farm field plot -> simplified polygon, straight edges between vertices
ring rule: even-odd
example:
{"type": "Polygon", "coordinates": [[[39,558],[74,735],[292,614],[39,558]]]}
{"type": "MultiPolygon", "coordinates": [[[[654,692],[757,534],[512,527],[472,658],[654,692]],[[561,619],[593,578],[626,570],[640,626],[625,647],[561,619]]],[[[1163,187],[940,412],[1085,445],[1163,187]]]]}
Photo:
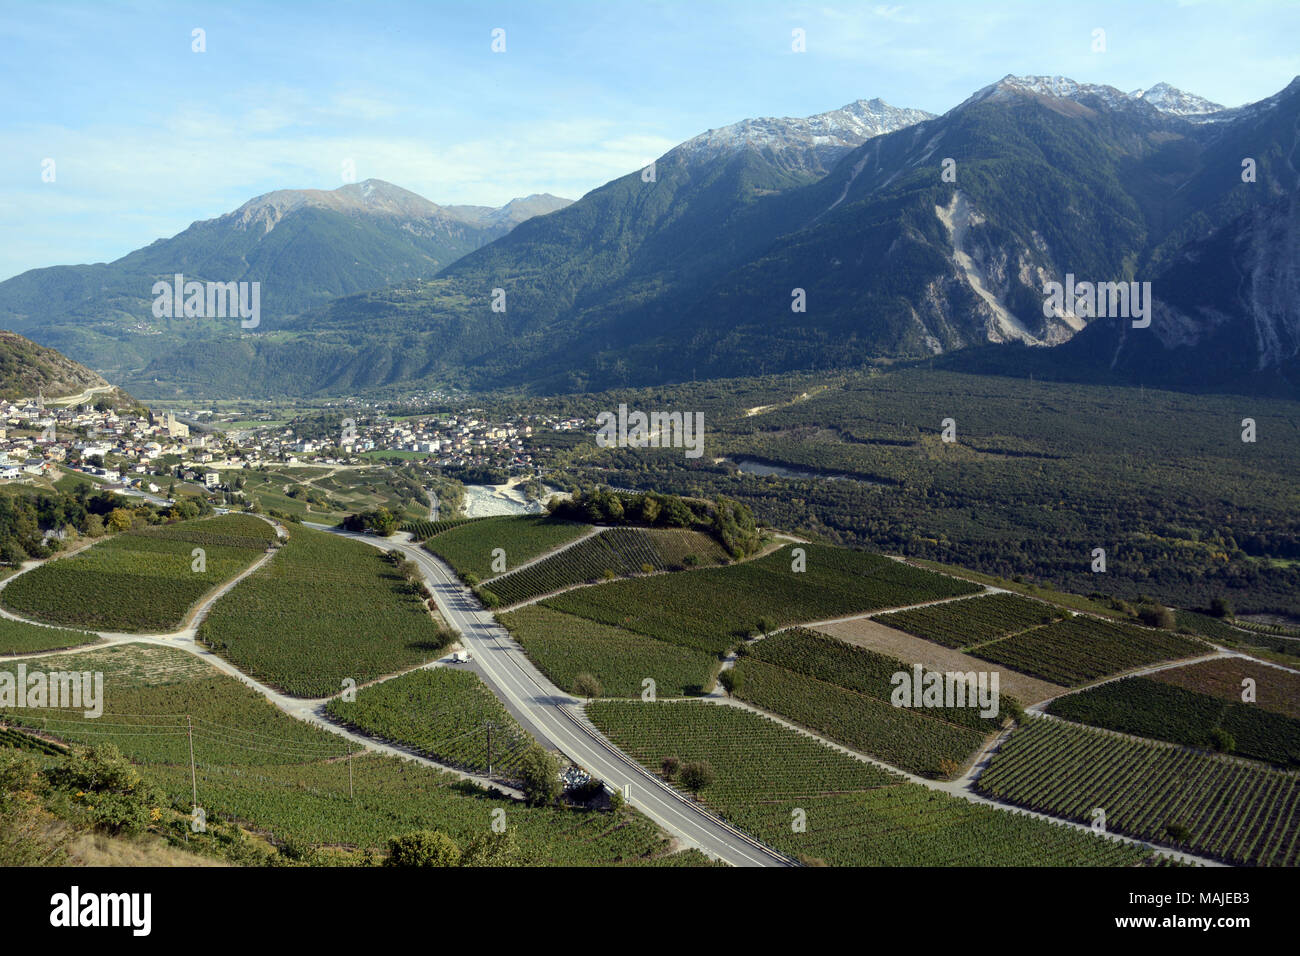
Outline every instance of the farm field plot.
{"type": "Polygon", "coordinates": [[[1199,641],[1171,633],[1079,616],[1017,634],[973,649],[974,655],[1056,683],[1073,686],[1129,669],[1208,652],[1208,646],[1199,641]]]}
{"type": "Polygon", "coordinates": [[[485,580],[497,573],[492,568],[494,548],[505,551],[505,573],[530,559],[566,544],[585,533],[590,526],[551,518],[545,515],[491,517],[465,523],[437,534],[425,542],[425,548],[447,562],[462,577],[471,574],[485,580]]]}
{"type": "Polygon", "coordinates": [[[1146,856],[1143,850],[1069,827],[1011,813],[903,782],[901,777],[845,755],[763,717],[737,708],[700,702],[646,703],[601,701],[587,707],[593,722],[622,748],[653,772],[660,772],[665,757],[708,762],[717,778],[700,792],[701,801],[730,822],[777,849],[806,860],[846,866],[904,866],[1131,865],[1146,856]],[[797,809],[806,815],[805,832],[795,832],[792,823],[797,809]]]}
{"type": "MultiPolygon", "coordinates": [[[[919,663],[928,670],[967,672],[987,668],[987,662],[968,654],[947,648],[886,626],[871,618],[861,618],[818,626],[815,630],[851,645],[864,648],[899,659],[910,665],[919,663]]],[[[1066,687],[1028,676],[1003,666],[999,670],[1001,691],[1028,705],[1063,694],[1066,687]]]]}
{"type": "Polygon", "coordinates": [[[1065,612],[1046,604],[1012,594],[993,594],[927,607],[879,615],[875,619],[885,625],[954,649],[967,648],[1059,619],[1065,612]]]}
{"type": "Polygon", "coordinates": [[[535,604],[499,616],[536,665],[561,689],[572,689],[576,677],[583,672],[594,675],[600,683],[604,697],[640,697],[646,677],[652,679],[658,696],[683,696],[700,694],[712,688],[721,661],[714,654],[661,641],[651,637],[568,614],[535,604]]]}
{"type": "Polygon", "coordinates": [[[875,554],[807,544],[807,571],[792,571],[791,547],[785,547],[761,558],[725,567],[624,580],[570,591],[542,602],[545,606],[650,635],[669,642],[719,653],[758,629],[761,621],[774,628],[978,591],[978,586],[911,567],[875,554]]]}
{"type": "Polygon", "coordinates": [[[275,509],[310,520],[339,521],[345,514],[383,506],[399,517],[418,517],[429,510],[414,498],[419,487],[383,467],[366,469],[340,469],[333,472],[320,468],[285,468],[266,472],[251,470],[243,472],[246,493],[261,504],[264,509],[275,509]]]}
{"type": "MultiPolygon", "coordinates": [[[[791,628],[744,647],[747,655],[741,660],[757,660],[887,702],[891,700],[896,686],[892,679],[900,671],[914,677],[912,668],[899,659],[843,643],[808,629],[791,628]]],[[[1001,691],[999,678],[999,714],[982,718],[977,701],[977,687],[973,684],[952,707],[923,707],[915,705],[908,709],[918,716],[967,727],[983,734],[993,733],[1000,728],[1007,713],[1018,704],[1001,691]]],[[[986,667],[969,669],[989,675],[986,667]]]]}
{"type": "Polygon", "coordinates": [[[1181,629],[1186,629],[1211,640],[1229,643],[1249,642],[1251,635],[1242,629],[1234,626],[1221,619],[1191,611],[1180,609],[1175,611],[1176,624],[1181,629]]]}
{"type": "MultiPolygon", "coordinates": [[[[671,848],[653,822],[635,811],[625,810],[618,814],[553,807],[531,808],[507,799],[494,799],[465,786],[448,773],[391,757],[369,753],[352,759],[355,797],[350,799],[347,760],[318,761],[248,769],[207,764],[198,767],[198,789],[210,818],[233,819],[276,837],[314,845],[383,849],[388,838],[422,829],[441,830],[462,847],[490,832],[495,810],[504,811],[507,827],[515,833],[523,866],[582,866],[627,864],[654,858],[671,848]]],[[[189,765],[153,769],[152,774],[174,799],[189,802],[189,765]]]]}
{"type": "MultiPolygon", "coordinates": [[[[160,646],[122,645],[75,655],[88,669],[104,671],[107,706],[103,717],[86,721],[80,711],[0,711],[9,722],[45,731],[62,740],[91,745],[111,741],[163,790],[170,804],[188,809],[192,794],[185,715],[192,717],[199,801],[211,821],[235,821],[280,841],[382,850],[388,838],[419,829],[440,829],[463,846],[490,830],[494,810],[505,810],[507,826],[515,832],[524,865],[602,865],[651,859],[665,851],[667,842],[651,822],[632,810],[615,814],[552,808],[529,808],[513,801],[493,799],[450,774],[395,758],[360,753],[350,761],[355,797],[349,798],[348,741],[284,714],[240,682],[218,672],[193,655],[160,646]]],[[[68,665],[66,655],[47,659],[49,669],[68,665]]]]}
{"type": "Polygon", "coordinates": [[[1135,677],[1112,682],[1054,700],[1046,711],[1067,720],[1145,737],[1214,750],[1214,732],[1226,732],[1232,738],[1231,753],[1295,769],[1300,767],[1300,720],[1264,709],[1253,703],[1225,699],[1145,677],[1135,677]]]}
{"type": "Polygon", "coordinates": [[[870,696],[757,660],[744,659],[735,666],[742,684],[735,696],[781,716],[859,752],[915,774],[936,779],[950,777],[984,743],[985,733],[925,716],[920,712],[892,706],[887,699],[870,696]]]}
{"type": "Polygon", "coordinates": [[[1237,620],[1230,624],[1222,619],[1195,612],[1179,609],[1174,612],[1179,632],[1189,632],[1213,642],[1232,648],[1239,648],[1247,652],[1269,651],[1283,658],[1282,663],[1294,669],[1300,666],[1300,638],[1282,633],[1272,633],[1246,621],[1237,620]]]}
{"type": "Polygon", "coordinates": [[[285,474],[248,470],[242,476],[245,482],[245,492],[249,499],[258,503],[264,511],[274,510],[312,521],[327,521],[338,520],[344,514],[343,505],[334,501],[330,507],[311,503],[304,497],[291,496],[288,492],[300,489],[296,494],[305,494],[308,490],[285,474]]]}
{"type": "Polygon", "coordinates": [[[120,533],[68,558],[52,560],[9,581],[0,596],[6,608],[15,613],[51,623],[113,631],[138,632],[171,631],[181,627],[190,608],[211,590],[238,574],[259,558],[275,535],[268,523],[250,515],[226,515],[120,533]],[[204,549],[205,570],[193,571],[193,548],[204,549]]]}
{"type": "Polygon", "coordinates": [[[1026,581],[1017,581],[1011,578],[982,573],[967,566],[951,564],[909,556],[908,562],[917,566],[955,575],[965,579],[1033,599],[1038,599],[1052,605],[1103,617],[1112,617],[1118,619],[1122,616],[1105,601],[1086,597],[1080,594],[1026,581]]]}
{"type": "Polygon", "coordinates": [[[439,762],[483,774],[489,770],[487,725],[491,724],[491,770],[510,777],[531,740],[474,672],[437,667],[416,671],[359,689],[353,703],[335,697],[326,706],[326,712],[341,723],[377,738],[409,746],[439,762]]]}
{"type": "Polygon", "coordinates": [[[362,683],[434,658],[443,644],[443,637],[420,596],[373,547],[309,528],[293,527],[289,541],[272,560],[215,603],[199,630],[199,640],[252,676],[296,696],[321,697],[338,694],[346,677],[362,683]]]}
{"type": "Polygon", "coordinates": [[[94,745],[102,737],[118,745],[134,762],[188,766],[187,714],[193,722],[196,759],[218,764],[258,765],[284,763],[287,754],[332,757],[346,754],[346,741],[282,714],[252,689],[219,672],[195,656],[179,650],[151,645],[125,644],[27,661],[29,670],[70,670],[100,672],[104,675],[104,714],[87,720],[80,709],[0,709],[0,715],[12,723],[46,731],[62,739],[94,745]]]}
{"type": "Polygon", "coordinates": [[[1250,678],[1255,682],[1255,707],[1300,720],[1300,674],[1244,658],[1226,657],[1155,672],[1149,676],[1152,680],[1234,702],[1242,702],[1243,680],[1250,678]]]}
{"type": "Polygon", "coordinates": [[[608,577],[626,577],[655,571],[681,570],[691,558],[703,565],[727,564],[729,559],[716,540],[700,532],[682,529],[611,528],[526,568],[493,579],[488,587],[504,604],[512,605],[578,584],[596,582],[608,577]]]}
{"type": "Polygon", "coordinates": [[[449,530],[476,521],[485,520],[481,518],[458,518],[434,521],[423,519],[408,521],[401,525],[400,530],[411,533],[413,540],[420,542],[449,530]]]}
{"type": "Polygon", "coordinates": [[[1043,717],[1032,718],[1005,743],[976,783],[979,790],[993,797],[1069,819],[1091,823],[1094,807],[1104,810],[1107,829],[1239,864],[1295,866],[1300,856],[1300,776],[1228,758],[1204,754],[1169,745],[1143,741],[1043,717]]]}
{"type": "Polygon", "coordinates": [[[66,648],[100,641],[96,635],[86,632],[32,624],[0,618],[0,656],[66,648]]]}

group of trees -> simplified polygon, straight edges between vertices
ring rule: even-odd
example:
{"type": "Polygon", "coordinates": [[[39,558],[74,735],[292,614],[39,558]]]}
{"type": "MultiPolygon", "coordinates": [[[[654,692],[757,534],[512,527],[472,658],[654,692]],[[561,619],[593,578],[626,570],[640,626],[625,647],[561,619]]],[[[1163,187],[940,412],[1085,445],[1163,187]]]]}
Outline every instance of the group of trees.
{"type": "Polygon", "coordinates": [[[416,831],[388,840],[388,854],[382,865],[389,867],[500,867],[520,865],[521,856],[514,830],[508,829],[501,832],[489,832],[473,839],[463,849],[443,831],[431,830],[416,831]]]}
{"type": "Polygon", "coordinates": [[[200,496],[181,496],[163,511],[140,500],[132,500],[85,483],[77,483],[68,491],[23,488],[0,492],[0,563],[14,565],[30,558],[44,559],[63,544],[58,538],[46,539],[46,532],[63,532],[63,540],[80,536],[93,538],[145,526],[199,518],[214,513],[211,504],[200,496]]]}
{"type": "MultiPolygon", "coordinates": [[[[555,804],[566,792],[560,776],[561,766],[558,757],[534,743],[524,755],[519,768],[520,783],[527,803],[531,806],[543,806],[555,804]]],[[[572,789],[567,796],[569,801],[589,806],[604,793],[605,784],[600,780],[592,776],[585,785],[572,789]]],[[[614,790],[609,798],[609,809],[616,812],[624,806],[621,791],[614,790]]],[[[595,688],[597,695],[599,691],[598,684],[595,688]]]]}
{"type": "Polygon", "coordinates": [[[604,486],[590,485],[572,489],[568,500],[553,496],[547,504],[548,513],[557,518],[603,525],[626,525],[694,529],[712,534],[736,560],[759,549],[759,535],[752,511],[740,502],[721,496],[712,501],[655,492],[618,492],[604,486]]]}
{"type": "Polygon", "coordinates": [[[669,756],[664,758],[661,764],[661,771],[665,780],[671,781],[675,780],[696,795],[716,781],[716,774],[711,764],[706,760],[689,761],[684,763],[677,756],[669,756]]]}
{"type": "Polygon", "coordinates": [[[50,556],[51,548],[46,542],[45,535],[47,531],[63,532],[65,537],[85,536],[97,537],[109,530],[120,530],[124,521],[129,528],[135,520],[136,509],[128,505],[124,499],[109,492],[93,491],[90,485],[78,484],[69,492],[24,489],[0,493],[0,561],[12,565],[30,558],[44,558],[50,556]],[[123,513],[113,519],[114,511],[123,513]]]}
{"type": "Polygon", "coordinates": [[[632,525],[689,528],[709,523],[711,517],[710,508],[706,502],[688,500],[679,496],[659,494],[655,492],[635,493],[616,492],[607,487],[591,485],[571,490],[569,499],[551,498],[547,505],[548,511],[557,518],[606,525],[632,525]]]}
{"type": "Polygon", "coordinates": [[[388,508],[381,506],[375,509],[348,515],[342,520],[342,527],[346,530],[358,533],[369,532],[386,537],[397,531],[400,521],[388,508]]]}

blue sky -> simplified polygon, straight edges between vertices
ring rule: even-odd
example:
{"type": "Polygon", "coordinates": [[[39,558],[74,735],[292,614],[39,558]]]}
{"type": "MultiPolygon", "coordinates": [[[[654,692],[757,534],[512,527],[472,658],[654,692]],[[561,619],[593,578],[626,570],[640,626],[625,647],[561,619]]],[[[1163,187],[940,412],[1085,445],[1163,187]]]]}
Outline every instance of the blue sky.
{"type": "Polygon", "coordinates": [[[1292,0],[1188,0],[792,3],[693,0],[357,3],[68,3],[0,1],[0,230],[0,280],[37,266],[110,260],[276,188],[336,188],[350,160],[358,179],[386,179],[438,202],[498,205],[516,196],[545,191],[572,198],[636,168],[702,130],[754,116],[810,115],[871,96],[940,113],[1007,73],[1059,74],[1129,90],[1163,81],[1231,106],[1269,96],[1300,73],[1300,4],[1292,0]],[[490,51],[492,29],[505,29],[506,52],[490,51]],[[794,28],[806,31],[806,53],[790,50],[794,28]],[[194,28],[206,31],[206,53],[191,51],[194,28]],[[1106,52],[1091,50],[1094,28],[1106,30],[1106,52]],[[41,181],[45,159],[54,159],[54,182],[41,181]]]}

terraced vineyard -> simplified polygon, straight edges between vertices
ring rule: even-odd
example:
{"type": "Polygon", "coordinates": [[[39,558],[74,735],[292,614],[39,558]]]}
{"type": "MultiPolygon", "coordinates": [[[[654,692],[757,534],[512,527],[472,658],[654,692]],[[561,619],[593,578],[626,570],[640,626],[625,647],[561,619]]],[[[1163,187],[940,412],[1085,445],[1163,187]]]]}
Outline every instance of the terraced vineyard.
{"type": "Polygon", "coordinates": [[[61,746],[42,739],[32,734],[4,726],[0,726],[0,747],[10,747],[55,756],[64,753],[66,749],[61,746]]]}
{"type": "Polygon", "coordinates": [[[1256,699],[1254,705],[1262,709],[1300,720],[1300,674],[1252,660],[1234,657],[1225,657],[1155,672],[1149,677],[1154,681],[1213,696],[1226,701],[1242,702],[1243,680],[1253,680],[1256,699]]]}
{"type": "Polygon", "coordinates": [[[92,649],[72,656],[61,655],[30,660],[30,670],[75,668],[104,674],[105,712],[100,718],[85,719],[82,710],[24,709],[0,710],[0,715],[9,722],[44,731],[62,739],[93,744],[101,737],[114,743],[137,763],[188,767],[187,714],[193,723],[196,759],[214,764],[251,766],[284,764],[299,759],[329,759],[346,754],[346,741],[284,715],[252,689],[219,672],[195,656],[179,650],[149,645],[131,644],[92,649]]]}
{"type": "MultiPolygon", "coordinates": [[[[210,822],[235,820],[281,843],[382,850],[388,838],[420,829],[441,829],[462,846],[490,831],[494,811],[504,811],[507,826],[515,832],[524,866],[602,865],[649,860],[666,850],[666,842],[648,819],[629,809],[617,814],[552,807],[532,808],[469,788],[453,775],[407,761],[368,753],[347,760],[348,743],[338,736],[283,714],[252,690],[181,650],[141,645],[120,645],[77,655],[91,670],[103,670],[111,708],[101,718],[86,720],[79,711],[0,711],[0,719],[42,729],[62,740],[86,744],[113,743],[163,790],[168,802],[188,809],[192,797],[185,715],[193,720],[198,795],[210,822]]],[[[61,668],[68,658],[54,656],[38,666],[61,668]]],[[[191,833],[190,841],[208,839],[191,833]]]]}
{"type": "Polygon", "coordinates": [[[0,597],[9,611],[46,622],[102,630],[134,632],[169,631],[179,629],[192,606],[209,591],[237,575],[260,557],[276,534],[269,524],[253,516],[231,514],[120,533],[74,555],[51,561],[9,580],[0,597]],[[193,548],[204,549],[205,569],[195,572],[193,548]]]}
{"type": "Polygon", "coordinates": [[[624,577],[655,571],[680,570],[692,561],[705,565],[728,563],[727,555],[714,539],[703,533],[682,529],[611,528],[526,568],[493,579],[488,587],[507,605],[512,605],[582,583],[592,583],[617,576],[624,577]]]}
{"type": "Polygon", "coordinates": [[[921,712],[892,706],[887,699],[869,696],[756,660],[746,659],[735,666],[742,683],[735,696],[819,733],[861,753],[873,756],[901,769],[929,778],[948,778],[984,743],[984,733],[925,716],[921,712]]]}
{"type": "Polygon", "coordinates": [[[290,539],[274,558],[216,603],[198,631],[198,639],[251,676],[297,696],[322,697],[338,694],[346,677],[360,684],[433,658],[446,642],[416,589],[399,576],[378,550],[362,543],[308,528],[293,527],[290,539]]]}
{"type": "MultiPolygon", "coordinates": [[[[1230,646],[1241,646],[1262,648],[1294,658],[1300,658],[1300,639],[1281,633],[1270,633],[1266,630],[1256,630],[1263,625],[1252,625],[1246,622],[1237,622],[1236,626],[1218,618],[1181,609],[1176,612],[1176,621],[1180,630],[1186,630],[1207,638],[1212,641],[1230,646]]],[[[1288,666],[1296,666],[1293,660],[1288,666]]]]}
{"type": "Polygon", "coordinates": [[[100,640],[95,635],[86,632],[33,624],[0,618],[0,655],[21,654],[72,647],[100,640]]]}
{"type": "Polygon", "coordinates": [[[811,544],[798,546],[806,550],[806,571],[793,571],[790,545],[761,558],[725,567],[617,581],[595,587],[581,588],[544,600],[544,606],[643,633],[673,643],[718,653],[758,630],[761,621],[773,628],[978,591],[978,587],[956,579],[920,570],[875,554],[811,544]]]}
{"type": "Polygon", "coordinates": [[[1300,861],[1300,776],[1251,764],[1039,717],[1030,720],[1005,743],[976,783],[979,790],[993,797],[1065,818],[1091,823],[1094,808],[1103,809],[1109,830],[1174,846],[1236,864],[1294,866],[1300,861]]]}
{"type": "Polygon", "coordinates": [[[1215,748],[1215,732],[1225,732],[1232,738],[1232,753],[1295,769],[1300,767],[1300,720],[1267,710],[1255,703],[1242,703],[1238,684],[1238,700],[1227,700],[1142,676],[1108,683],[1052,701],[1047,712],[1062,718],[1092,726],[1207,749],[1215,748]]]}
{"type": "Polygon", "coordinates": [[[1064,612],[1047,604],[1011,594],[995,594],[948,603],[879,615],[873,618],[885,625],[954,649],[960,649],[983,643],[1052,621],[1063,616],[1064,612]]]}
{"type": "Polygon", "coordinates": [[[704,760],[712,766],[717,780],[700,792],[701,801],[730,822],[777,849],[806,860],[846,866],[977,866],[1130,865],[1144,858],[1143,850],[1062,825],[1004,811],[903,782],[898,776],[834,750],[754,713],[704,702],[644,703],[601,701],[588,706],[592,722],[651,771],[658,773],[666,756],[685,762],[704,760]],[[796,811],[803,811],[806,829],[795,832],[796,811]]]}
{"type": "Polygon", "coordinates": [[[470,574],[484,580],[496,574],[492,567],[494,550],[499,548],[505,552],[505,573],[531,559],[570,542],[587,531],[589,526],[551,518],[547,515],[495,516],[462,523],[439,533],[426,540],[424,547],[447,562],[461,577],[470,574]]]}
{"type": "MultiPolygon", "coordinates": [[[[890,656],[852,645],[803,628],[791,628],[746,647],[748,658],[758,660],[883,701],[890,701],[897,687],[893,679],[900,671],[914,677],[912,666],[890,656]]],[[[987,735],[1000,728],[1009,707],[1017,706],[1013,700],[999,693],[997,714],[987,717],[980,716],[976,683],[971,685],[954,707],[913,705],[910,710],[920,716],[963,726],[987,735]]]]}
{"type": "Polygon", "coordinates": [[[1180,609],[1175,612],[1176,625],[1181,629],[1185,629],[1215,641],[1230,643],[1237,643],[1249,640],[1250,635],[1219,618],[1186,610],[1180,609]]]}
{"type": "Polygon", "coordinates": [[[399,530],[411,533],[413,540],[420,542],[449,530],[462,526],[475,521],[484,520],[483,518],[456,518],[433,521],[426,519],[407,521],[400,526],[399,530]]]}
{"type": "Polygon", "coordinates": [[[700,694],[712,688],[720,663],[715,654],[663,642],[651,637],[571,615],[538,605],[529,605],[499,617],[535,664],[561,689],[571,689],[578,674],[587,673],[596,677],[606,697],[640,697],[646,677],[654,680],[656,695],[668,697],[700,694]]]}
{"type": "Polygon", "coordinates": [[[1084,616],[1077,616],[982,645],[970,651],[975,656],[1007,666],[1027,674],[1068,686],[1084,683],[1118,672],[1160,662],[1206,653],[1210,649],[1200,641],[1168,632],[1110,622],[1084,616]]]}
{"type": "MultiPolygon", "coordinates": [[[[664,853],[669,847],[653,823],[637,812],[626,810],[618,814],[553,807],[532,808],[507,799],[496,799],[469,790],[452,775],[391,757],[369,754],[352,759],[353,798],[349,798],[349,773],[346,760],[298,762],[252,769],[201,763],[196,777],[201,800],[211,819],[233,819],[276,837],[310,845],[382,850],[389,837],[430,828],[446,833],[462,847],[490,831],[494,811],[502,810],[507,826],[516,833],[522,866],[588,866],[638,862],[664,853]]],[[[154,767],[148,770],[174,801],[189,803],[190,773],[187,765],[154,767]]]]}
{"type": "Polygon", "coordinates": [[[341,723],[380,739],[408,746],[439,762],[479,773],[489,772],[489,755],[494,773],[511,776],[531,739],[474,673],[443,667],[418,670],[359,690],[353,703],[335,697],[326,705],[326,712],[341,723]],[[487,725],[492,725],[490,756],[487,725]]]}

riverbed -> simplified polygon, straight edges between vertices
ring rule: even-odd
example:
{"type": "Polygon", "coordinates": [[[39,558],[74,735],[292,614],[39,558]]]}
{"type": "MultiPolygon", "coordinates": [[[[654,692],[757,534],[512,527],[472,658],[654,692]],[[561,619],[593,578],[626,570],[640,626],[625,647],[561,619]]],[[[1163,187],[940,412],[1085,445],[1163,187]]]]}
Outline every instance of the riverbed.
{"type": "Polygon", "coordinates": [[[529,501],[523,492],[523,480],[513,480],[507,484],[497,485],[465,485],[464,513],[465,517],[478,517],[508,515],[537,514],[545,512],[545,502],[559,491],[544,485],[541,500],[529,501]]]}

